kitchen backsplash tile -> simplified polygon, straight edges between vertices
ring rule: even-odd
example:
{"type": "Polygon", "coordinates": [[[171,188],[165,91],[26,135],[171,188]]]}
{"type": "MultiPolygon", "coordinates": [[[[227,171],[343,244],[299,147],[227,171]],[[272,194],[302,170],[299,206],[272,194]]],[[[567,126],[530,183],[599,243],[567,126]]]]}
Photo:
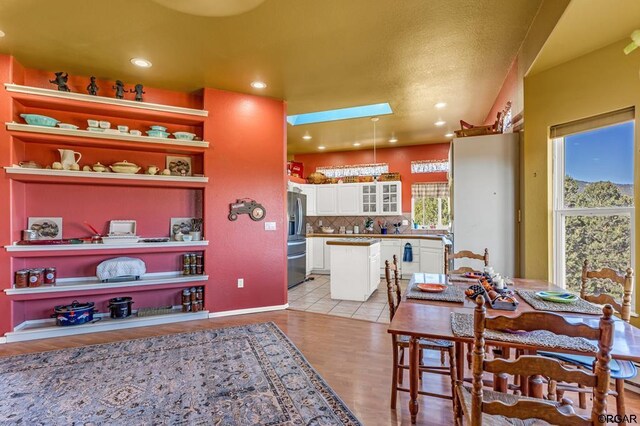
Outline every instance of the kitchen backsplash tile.
{"type": "MultiPolygon", "coordinates": [[[[320,227],[323,226],[333,227],[337,233],[342,225],[348,230],[352,230],[354,225],[360,226],[360,232],[364,233],[364,223],[367,217],[363,216],[308,216],[305,222],[313,227],[313,232],[321,232],[320,227]]],[[[374,233],[381,233],[378,221],[382,222],[386,221],[388,225],[388,234],[394,233],[393,223],[402,223],[403,220],[407,220],[410,225],[412,222],[411,213],[395,216],[371,216],[374,222],[374,233]]],[[[399,227],[400,234],[439,234],[448,233],[448,231],[436,230],[413,229],[408,225],[399,227]]]]}

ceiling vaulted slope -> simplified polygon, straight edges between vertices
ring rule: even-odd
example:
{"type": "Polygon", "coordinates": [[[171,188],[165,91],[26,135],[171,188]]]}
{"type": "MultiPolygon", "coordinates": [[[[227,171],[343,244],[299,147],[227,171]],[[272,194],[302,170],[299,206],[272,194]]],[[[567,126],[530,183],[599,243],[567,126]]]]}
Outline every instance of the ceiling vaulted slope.
{"type": "MultiPolygon", "coordinates": [[[[120,79],[128,82],[181,90],[192,90],[205,87],[260,94],[287,100],[289,115],[384,102],[390,102],[395,114],[381,118],[378,124],[378,142],[386,141],[394,133],[400,146],[445,141],[444,134],[457,128],[458,119],[481,124],[492,104],[542,0],[402,0],[267,0],[253,9],[235,16],[205,17],[182,13],[165,7],[152,0],[66,0],[63,7],[47,7],[39,0],[1,0],[0,5],[0,29],[7,34],[0,41],[0,52],[15,55],[26,67],[120,79]],[[128,63],[133,56],[149,59],[154,65],[148,69],[139,69],[128,63]],[[259,92],[248,84],[255,80],[265,81],[269,87],[259,92]],[[448,104],[444,110],[435,110],[434,104],[440,100],[448,104]],[[448,122],[442,128],[433,125],[438,119],[448,122]]],[[[288,149],[290,153],[316,152],[318,145],[325,145],[328,150],[351,149],[354,142],[361,142],[361,148],[371,147],[372,123],[365,118],[340,122],[288,127],[288,149]],[[301,138],[307,131],[313,137],[309,142],[301,138]]]]}

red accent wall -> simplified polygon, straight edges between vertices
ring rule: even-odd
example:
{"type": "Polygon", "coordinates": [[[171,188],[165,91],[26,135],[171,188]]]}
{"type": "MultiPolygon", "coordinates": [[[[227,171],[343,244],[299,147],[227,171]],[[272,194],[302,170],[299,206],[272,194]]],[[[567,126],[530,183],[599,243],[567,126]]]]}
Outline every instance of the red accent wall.
{"type": "Polygon", "coordinates": [[[205,171],[213,182],[205,192],[205,222],[208,226],[207,236],[212,243],[206,254],[215,261],[210,264],[208,272],[212,277],[213,297],[208,298],[207,307],[214,312],[286,304],[286,240],[285,223],[286,201],[286,108],[284,102],[272,99],[205,88],[204,108],[209,111],[210,118],[205,128],[205,139],[211,141],[214,147],[205,153],[205,171]],[[266,218],[261,221],[252,221],[247,214],[240,215],[236,221],[228,220],[229,204],[240,198],[251,198],[262,204],[266,210],[266,218]],[[277,231],[264,231],[265,221],[276,222],[277,231]],[[237,278],[244,278],[244,288],[237,288],[237,278]]]}
{"type": "MultiPolygon", "coordinates": [[[[6,251],[2,246],[9,244],[11,240],[11,211],[8,207],[11,201],[11,189],[10,180],[5,173],[0,173],[0,180],[0,289],[8,288],[12,283],[11,276],[11,262],[10,257],[6,251]]],[[[6,130],[4,123],[10,121],[11,117],[11,101],[9,96],[4,88],[0,88],[0,159],[6,159],[0,162],[3,166],[12,156],[10,145],[8,142],[9,137],[6,130]]],[[[0,291],[0,336],[9,330],[9,325],[11,314],[11,304],[10,300],[4,293],[0,291]]],[[[0,83],[10,81],[12,62],[12,58],[4,55],[0,55],[0,83]]]]}
{"type": "MultiPolygon", "coordinates": [[[[447,173],[411,174],[411,161],[426,160],[448,160],[450,146],[449,142],[440,144],[430,144],[389,148],[380,149],[376,150],[376,161],[380,163],[389,163],[389,172],[400,172],[402,181],[403,212],[411,212],[411,184],[421,182],[447,182],[447,173]]],[[[373,163],[373,150],[358,150],[356,151],[332,152],[313,154],[295,154],[293,160],[303,162],[305,177],[314,172],[318,166],[340,166],[373,163]]]]}

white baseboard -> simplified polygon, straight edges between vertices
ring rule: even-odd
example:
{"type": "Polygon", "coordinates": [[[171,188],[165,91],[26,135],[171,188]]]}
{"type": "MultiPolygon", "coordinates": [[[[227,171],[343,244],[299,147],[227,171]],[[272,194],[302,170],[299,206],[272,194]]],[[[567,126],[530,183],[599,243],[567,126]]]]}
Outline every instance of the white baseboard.
{"type": "Polygon", "coordinates": [[[228,316],[240,315],[265,312],[281,310],[287,309],[290,304],[287,303],[283,305],[277,305],[261,307],[235,310],[218,312],[209,312],[209,318],[223,317],[228,316]]]}

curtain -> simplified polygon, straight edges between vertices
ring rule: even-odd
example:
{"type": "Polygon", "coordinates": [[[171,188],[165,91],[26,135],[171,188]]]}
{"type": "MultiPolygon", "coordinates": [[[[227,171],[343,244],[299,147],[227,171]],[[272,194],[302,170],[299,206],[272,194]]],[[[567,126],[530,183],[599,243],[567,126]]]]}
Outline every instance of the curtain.
{"type": "Polygon", "coordinates": [[[429,197],[438,198],[445,198],[449,196],[449,187],[448,183],[413,183],[412,186],[412,197],[417,198],[429,197]]]}

